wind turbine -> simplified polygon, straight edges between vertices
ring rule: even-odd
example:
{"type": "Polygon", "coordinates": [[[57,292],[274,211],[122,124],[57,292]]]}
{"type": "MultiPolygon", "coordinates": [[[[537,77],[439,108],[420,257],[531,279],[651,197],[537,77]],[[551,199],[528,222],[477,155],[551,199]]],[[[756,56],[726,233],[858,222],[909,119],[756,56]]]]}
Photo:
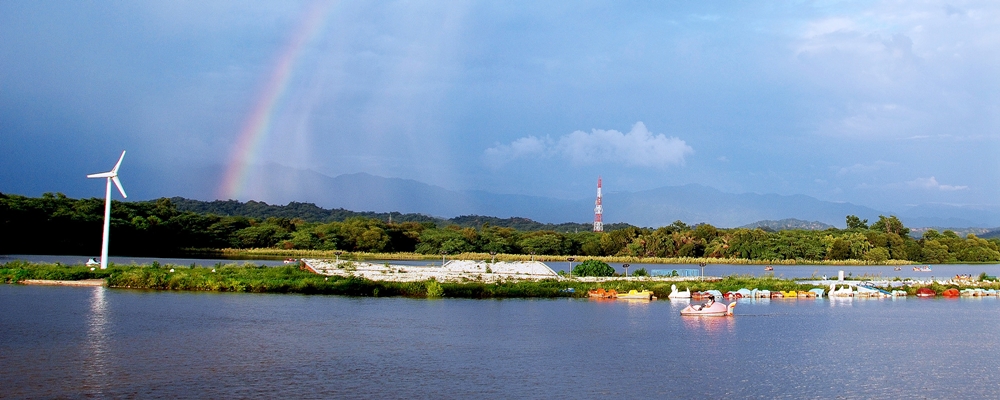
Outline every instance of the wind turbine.
{"type": "Polygon", "coordinates": [[[118,171],[124,157],[126,151],[123,151],[118,161],[112,170],[108,172],[87,175],[87,178],[107,178],[106,193],[106,202],[105,209],[103,230],[102,251],[100,261],[100,269],[107,269],[107,263],[109,239],[111,204],[111,184],[114,183],[120,193],[122,194],[123,198],[128,198],[118,178],[118,171]]]}

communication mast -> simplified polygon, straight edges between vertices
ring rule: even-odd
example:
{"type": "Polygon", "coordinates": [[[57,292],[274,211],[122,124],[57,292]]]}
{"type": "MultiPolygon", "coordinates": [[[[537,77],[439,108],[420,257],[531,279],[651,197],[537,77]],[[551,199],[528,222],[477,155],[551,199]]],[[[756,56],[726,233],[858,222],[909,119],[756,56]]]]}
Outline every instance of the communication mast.
{"type": "Polygon", "coordinates": [[[597,196],[596,201],[594,222],[593,231],[596,232],[603,232],[603,227],[602,216],[603,212],[602,201],[602,195],[601,190],[602,184],[601,177],[599,177],[597,187],[597,196]]]}

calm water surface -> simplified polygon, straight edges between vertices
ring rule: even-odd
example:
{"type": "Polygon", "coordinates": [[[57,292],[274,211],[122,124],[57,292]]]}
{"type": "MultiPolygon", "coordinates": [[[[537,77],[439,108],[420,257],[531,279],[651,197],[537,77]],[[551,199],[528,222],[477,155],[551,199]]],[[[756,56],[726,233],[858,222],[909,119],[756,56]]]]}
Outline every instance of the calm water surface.
{"type": "Polygon", "coordinates": [[[661,398],[730,397],[783,398],[964,397],[993,398],[1000,394],[1000,303],[997,299],[797,300],[740,303],[733,318],[680,318],[683,303],[569,300],[442,300],[140,291],[115,289],[0,285],[0,368],[4,380],[1,397],[165,397],[456,398],[515,397],[543,398],[648,396],[661,398]]]}

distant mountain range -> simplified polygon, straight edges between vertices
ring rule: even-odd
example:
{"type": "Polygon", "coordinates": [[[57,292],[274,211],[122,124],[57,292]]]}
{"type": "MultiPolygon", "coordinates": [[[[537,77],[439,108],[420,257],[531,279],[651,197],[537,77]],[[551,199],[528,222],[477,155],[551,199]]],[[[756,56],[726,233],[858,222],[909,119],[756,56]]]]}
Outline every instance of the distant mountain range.
{"type": "MultiPolygon", "coordinates": [[[[310,222],[322,222],[343,221],[350,218],[361,217],[397,222],[433,223],[439,226],[455,225],[463,227],[481,228],[487,226],[514,228],[520,231],[532,231],[549,230],[566,233],[588,231],[594,226],[590,223],[578,223],[566,222],[558,224],[542,223],[526,218],[515,217],[511,218],[503,218],[475,215],[462,216],[446,219],[415,213],[383,212],[358,212],[342,209],[325,209],[311,203],[292,202],[286,205],[272,205],[262,202],[253,201],[243,202],[232,200],[201,201],[177,197],[169,199],[176,205],[178,210],[226,216],[241,216],[258,219],[277,218],[300,219],[310,222]]],[[[606,225],[607,230],[621,229],[630,226],[624,223],[614,223],[606,225]]]]}
{"type": "MultiPolygon", "coordinates": [[[[272,204],[311,203],[323,208],[353,210],[360,212],[418,214],[444,219],[467,215],[492,216],[502,219],[520,217],[546,224],[576,223],[588,226],[593,219],[594,198],[567,199],[476,191],[454,191],[408,179],[388,178],[362,173],[348,174],[332,177],[315,172],[271,164],[253,168],[243,197],[272,204]]],[[[993,207],[962,207],[939,205],[918,205],[894,212],[852,204],[824,201],[809,196],[744,193],[727,193],[702,185],[690,184],[633,192],[606,192],[603,199],[604,220],[648,227],[666,226],[677,219],[689,224],[708,223],[720,227],[737,227],[764,221],[801,220],[844,228],[846,215],[855,215],[870,222],[877,221],[879,215],[897,215],[908,227],[1000,227],[1000,209],[993,207]]],[[[206,193],[213,193],[215,182],[221,181],[222,169],[183,175],[164,176],[155,192],[197,199],[206,199],[206,193]],[[196,181],[188,176],[200,176],[196,181]]],[[[145,198],[160,197],[150,192],[145,198]]]]}

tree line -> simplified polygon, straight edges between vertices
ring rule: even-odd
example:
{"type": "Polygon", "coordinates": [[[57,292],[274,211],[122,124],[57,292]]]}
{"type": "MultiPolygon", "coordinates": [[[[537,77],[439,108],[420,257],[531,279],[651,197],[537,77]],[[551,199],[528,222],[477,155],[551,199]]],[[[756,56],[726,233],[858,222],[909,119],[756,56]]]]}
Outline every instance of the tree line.
{"type": "MultiPolygon", "coordinates": [[[[313,215],[310,221],[293,215],[256,217],[181,210],[174,199],[162,198],[151,202],[112,202],[112,254],[155,256],[183,255],[187,249],[262,248],[339,250],[354,252],[478,253],[650,257],[701,257],[764,260],[841,260],[852,259],[880,262],[892,259],[931,263],[954,262],[1000,262],[1000,240],[979,238],[971,234],[963,238],[951,231],[928,230],[919,238],[910,237],[908,230],[896,216],[882,216],[872,224],[853,215],[846,217],[846,229],[768,231],[763,229],[718,228],[708,224],[689,225],[681,221],[657,228],[642,228],[618,223],[602,234],[579,229],[580,224],[570,232],[551,229],[526,230],[490,224],[503,220],[490,217],[459,217],[465,226],[445,220],[389,219],[347,215],[341,220],[332,221],[313,205],[295,205],[313,215]]],[[[47,193],[37,198],[0,194],[0,227],[4,236],[0,244],[0,252],[7,254],[92,254],[100,247],[104,199],[73,199],[61,194],[47,193]]],[[[237,211],[248,203],[222,202],[237,211]]],[[[259,211],[267,204],[257,203],[250,206],[259,211]]]]}

